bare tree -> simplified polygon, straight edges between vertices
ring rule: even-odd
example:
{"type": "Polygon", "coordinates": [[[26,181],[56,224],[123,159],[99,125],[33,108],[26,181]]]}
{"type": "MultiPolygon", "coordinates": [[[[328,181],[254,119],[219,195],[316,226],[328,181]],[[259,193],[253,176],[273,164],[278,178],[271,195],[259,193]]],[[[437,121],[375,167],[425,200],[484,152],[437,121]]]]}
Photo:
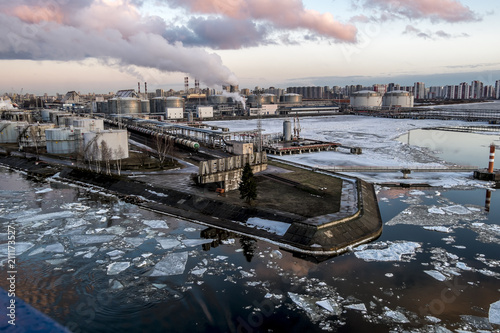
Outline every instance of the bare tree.
{"type": "Polygon", "coordinates": [[[108,146],[107,142],[103,140],[101,143],[101,148],[100,146],[101,153],[101,157],[102,159],[105,163],[106,170],[106,174],[111,175],[110,161],[111,161],[113,153],[112,148],[108,146]]]}
{"type": "Polygon", "coordinates": [[[120,145],[116,151],[115,151],[117,159],[116,160],[116,167],[118,175],[121,175],[122,161],[122,159],[125,154],[123,149],[121,145],[120,145]]]}
{"type": "Polygon", "coordinates": [[[40,127],[37,125],[33,125],[29,127],[29,137],[33,143],[33,144],[35,148],[37,161],[39,158],[39,152],[38,148],[42,140],[41,131],[40,127]]]}
{"type": "Polygon", "coordinates": [[[101,153],[97,142],[95,141],[94,140],[92,144],[91,142],[91,148],[90,146],[92,159],[94,161],[96,172],[99,173],[101,172],[100,156],[100,152],[101,153]]]}
{"type": "Polygon", "coordinates": [[[168,140],[160,133],[156,133],[155,136],[155,149],[157,152],[157,157],[159,161],[160,167],[161,169],[162,167],[163,170],[165,161],[168,156],[169,146],[168,140]]]}

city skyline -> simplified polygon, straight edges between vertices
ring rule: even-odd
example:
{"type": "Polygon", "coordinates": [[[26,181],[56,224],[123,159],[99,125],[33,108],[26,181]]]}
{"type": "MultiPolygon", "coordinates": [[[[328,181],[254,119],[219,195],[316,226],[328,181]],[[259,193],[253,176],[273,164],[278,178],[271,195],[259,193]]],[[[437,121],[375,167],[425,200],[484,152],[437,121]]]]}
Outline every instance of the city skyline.
{"type": "Polygon", "coordinates": [[[453,84],[478,80],[492,86],[500,76],[499,50],[492,43],[495,39],[495,24],[500,6],[496,1],[475,2],[466,0],[458,1],[453,0],[398,2],[390,0],[316,1],[279,1],[257,0],[210,1],[192,0],[137,1],[85,0],[78,3],[54,0],[23,0],[16,3],[0,1],[0,24],[4,33],[0,39],[0,66],[3,78],[0,87],[2,93],[18,93],[23,89],[37,94],[61,92],[67,90],[102,93],[135,87],[138,81],[147,81],[151,90],[158,88],[182,89],[184,76],[200,79],[203,87],[226,84],[237,84],[241,87],[279,87],[316,85],[325,86],[359,84],[368,85],[395,82],[405,86],[421,81],[428,86],[453,84]]]}

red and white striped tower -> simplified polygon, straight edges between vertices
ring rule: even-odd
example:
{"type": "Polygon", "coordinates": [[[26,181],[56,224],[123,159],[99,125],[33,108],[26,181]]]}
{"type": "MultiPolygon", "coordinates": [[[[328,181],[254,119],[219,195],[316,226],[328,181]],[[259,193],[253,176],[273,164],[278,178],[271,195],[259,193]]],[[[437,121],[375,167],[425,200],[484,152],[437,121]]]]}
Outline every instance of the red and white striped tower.
{"type": "Polygon", "coordinates": [[[140,87],[141,89],[141,84],[142,83],[138,82],[138,93],[139,95],[141,90],[140,87]]]}
{"type": "Polygon", "coordinates": [[[496,145],[492,144],[490,146],[489,164],[488,171],[489,173],[493,173],[494,166],[495,154],[495,146],[496,145]]]}
{"type": "Polygon", "coordinates": [[[487,190],[486,192],[486,196],[485,207],[486,212],[488,212],[490,211],[491,201],[492,192],[491,190],[487,190]]]}

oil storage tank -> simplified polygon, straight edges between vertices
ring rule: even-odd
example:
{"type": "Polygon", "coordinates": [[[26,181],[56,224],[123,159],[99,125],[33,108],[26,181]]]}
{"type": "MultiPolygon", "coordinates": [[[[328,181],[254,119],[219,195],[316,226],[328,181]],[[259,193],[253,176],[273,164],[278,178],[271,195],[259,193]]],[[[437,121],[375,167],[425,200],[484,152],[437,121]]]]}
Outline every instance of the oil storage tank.
{"type": "Polygon", "coordinates": [[[80,118],[79,118],[75,119],[74,119],[71,125],[76,128],[82,128],[86,130],[87,131],[93,131],[104,130],[104,123],[103,119],[80,118]]]}
{"type": "Polygon", "coordinates": [[[283,122],[283,140],[286,141],[291,141],[292,139],[292,129],[291,122],[287,120],[283,122]]]}
{"type": "Polygon", "coordinates": [[[354,108],[379,109],[382,105],[382,94],[378,92],[366,90],[362,90],[364,91],[359,91],[352,94],[350,100],[351,106],[354,108]]]}
{"type": "Polygon", "coordinates": [[[117,98],[113,98],[108,101],[108,107],[110,114],[118,114],[122,115],[127,114],[136,114],[140,113],[141,109],[141,100],[133,97],[119,97],[117,98]]]}
{"type": "Polygon", "coordinates": [[[69,128],[62,128],[46,129],[45,132],[47,153],[52,154],[71,154],[76,152],[80,150],[82,146],[82,139],[85,129],[68,127],[69,128]]]}
{"type": "Polygon", "coordinates": [[[273,94],[263,94],[261,95],[262,99],[262,104],[276,104],[277,102],[277,96],[273,94]]]}
{"type": "Polygon", "coordinates": [[[18,122],[4,121],[0,121],[0,143],[17,143],[18,141],[18,137],[19,133],[18,131],[18,127],[22,126],[23,127],[28,126],[28,122],[18,122]]]}
{"type": "Polygon", "coordinates": [[[148,100],[141,100],[141,113],[145,114],[149,114],[150,112],[150,101],[148,100]]]}
{"type": "Polygon", "coordinates": [[[163,113],[165,112],[166,104],[166,97],[156,97],[150,100],[150,112],[154,114],[159,113],[163,113]]]}
{"type": "Polygon", "coordinates": [[[400,108],[398,107],[406,108],[414,106],[414,97],[412,93],[407,91],[399,90],[388,92],[383,96],[383,106],[391,108],[400,108]]]}
{"type": "Polygon", "coordinates": [[[125,130],[104,130],[106,131],[91,132],[83,133],[83,148],[85,159],[97,161],[125,159],[129,157],[128,142],[128,132],[125,130]],[[104,147],[108,147],[108,152],[104,152],[104,147]]]}
{"type": "Polygon", "coordinates": [[[41,117],[43,122],[50,122],[50,112],[53,110],[48,109],[45,109],[41,110],[41,117]]]}
{"type": "Polygon", "coordinates": [[[298,104],[302,103],[302,95],[293,93],[289,93],[281,96],[280,100],[282,103],[291,104],[298,104]]]}
{"type": "Polygon", "coordinates": [[[228,99],[227,96],[221,95],[212,95],[210,96],[209,97],[209,102],[212,104],[226,104],[228,103],[228,99]]]}
{"type": "Polygon", "coordinates": [[[184,99],[180,97],[172,96],[166,98],[166,107],[169,108],[184,108],[184,99]]]}

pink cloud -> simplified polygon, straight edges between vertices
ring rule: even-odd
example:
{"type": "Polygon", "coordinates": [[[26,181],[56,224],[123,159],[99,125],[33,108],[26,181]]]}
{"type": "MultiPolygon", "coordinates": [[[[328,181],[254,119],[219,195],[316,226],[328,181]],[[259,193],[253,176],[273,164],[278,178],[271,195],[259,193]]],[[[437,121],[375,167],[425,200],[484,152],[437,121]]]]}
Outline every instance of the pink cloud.
{"type": "Polygon", "coordinates": [[[186,8],[192,12],[207,14],[218,14],[236,19],[254,19],[266,21],[275,27],[281,29],[306,29],[325,36],[331,37],[340,41],[352,42],[356,41],[357,30],[355,26],[351,24],[345,24],[335,20],[331,13],[321,13],[317,11],[305,9],[301,0],[206,0],[167,0],[167,2],[173,5],[186,8]]]}
{"type": "Polygon", "coordinates": [[[366,4],[373,6],[392,12],[395,12],[410,18],[428,18],[432,21],[460,22],[463,21],[473,21],[478,20],[477,15],[468,7],[456,0],[374,0],[366,0],[366,4]]]}

